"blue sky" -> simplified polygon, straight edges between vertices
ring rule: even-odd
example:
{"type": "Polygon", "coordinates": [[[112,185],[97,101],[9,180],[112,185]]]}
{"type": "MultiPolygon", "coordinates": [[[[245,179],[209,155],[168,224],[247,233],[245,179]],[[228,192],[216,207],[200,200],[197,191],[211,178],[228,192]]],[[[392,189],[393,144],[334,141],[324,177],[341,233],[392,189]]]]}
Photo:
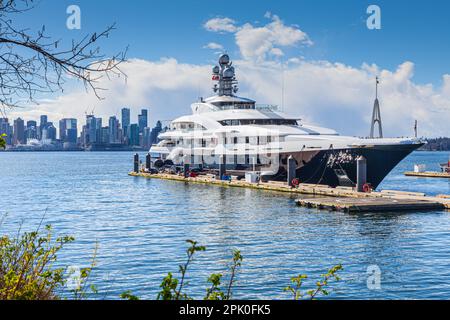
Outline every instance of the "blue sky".
{"type": "Polygon", "coordinates": [[[375,76],[381,76],[380,99],[384,130],[387,136],[411,136],[414,121],[419,120],[419,132],[426,136],[450,135],[448,120],[450,116],[450,42],[448,41],[450,0],[419,1],[312,0],[304,1],[233,0],[227,1],[171,1],[41,0],[36,3],[36,8],[15,18],[16,25],[27,26],[33,30],[45,24],[47,32],[68,45],[73,38],[77,39],[89,33],[101,31],[114,22],[117,28],[106,41],[99,43],[104,53],[110,55],[129,46],[128,63],[122,66],[128,76],[127,84],[106,80],[100,85],[109,89],[101,102],[92,94],[69,81],[63,94],[59,92],[24,110],[14,110],[10,116],[38,119],[40,114],[47,114],[54,122],[63,117],[78,117],[80,126],[84,121],[84,111],[95,109],[96,116],[105,117],[119,113],[120,107],[130,106],[133,118],[143,107],[150,109],[150,125],[161,119],[171,119],[190,112],[189,105],[200,96],[212,95],[210,69],[216,61],[219,49],[206,49],[206,44],[217,43],[229,53],[235,62],[242,95],[255,99],[258,103],[285,104],[283,109],[289,113],[298,115],[307,122],[335,129],[342,134],[355,135],[367,135],[373,103],[375,76]],[[366,25],[367,9],[372,3],[381,7],[381,30],[369,30],[366,25]],[[67,6],[77,4],[81,10],[81,30],[66,29],[67,6]],[[282,100],[282,83],[286,84],[282,100]]]}
{"type": "Polygon", "coordinates": [[[112,39],[103,45],[105,51],[110,52],[130,45],[129,57],[133,57],[154,60],[164,57],[173,57],[182,62],[195,63],[206,63],[212,60],[210,51],[202,48],[206,42],[220,42],[231,53],[238,52],[232,36],[209,33],[201,27],[208,19],[218,16],[229,17],[242,24],[248,22],[258,25],[265,22],[264,14],[268,11],[281,17],[287,25],[296,24],[313,39],[315,45],[308,48],[295,47],[288,50],[288,54],[296,55],[300,54],[308,59],[336,61],[357,67],[364,62],[376,64],[384,68],[392,69],[406,60],[415,61],[415,80],[420,83],[430,83],[439,84],[443,73],[449,72],[450,43],[448,40],[450,1],[436,0],[432,2],[399,0],[393,1],[367,1],[361,0],[329,1],[260,1],[253,0],[245,1],[108,1],[102,0],[90,1],[42,0],[37,3],[37,9],[26,16],[27,25],[38,25],[45,24],[50,34],[67,39],[73,38],[85,33],[100,30],[110,23],[117,23],[117,29],[112,35],[112,39]],[[69,4],[76,4],[80,6],[82,14],[82,29],[78,31],[70,31],[65,28],[66,15],[65,10],[69,4]],[[382,30],[368,30],[366,26],[366,9],[370,3],[380,5],[382,12],[382,30]]]}

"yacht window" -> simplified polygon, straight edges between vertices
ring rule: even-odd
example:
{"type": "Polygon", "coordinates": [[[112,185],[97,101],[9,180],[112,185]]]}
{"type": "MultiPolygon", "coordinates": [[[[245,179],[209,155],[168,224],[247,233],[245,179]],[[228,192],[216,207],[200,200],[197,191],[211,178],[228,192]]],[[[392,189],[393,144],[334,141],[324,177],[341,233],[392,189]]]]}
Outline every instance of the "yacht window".
{"type": "Polygon", "coordinates": [[[236,137],[233,138],[233,143],[236,144],[238,143],[238,138],[236,137]]]}
{"type": "Polygon", "coordinates": [[[228,126],[233,125],[233,126],[242,125],[298,125],[297,121],[292,119],[243,119],[239,120],[225,120],[219,121],[220,124],[224,126],[228,126]]]}
{"type": "Polygon", "coordinates": [[[250,138],[249,137],[245,137],[245,142],[247,145],[250,141],[250,138]]]}

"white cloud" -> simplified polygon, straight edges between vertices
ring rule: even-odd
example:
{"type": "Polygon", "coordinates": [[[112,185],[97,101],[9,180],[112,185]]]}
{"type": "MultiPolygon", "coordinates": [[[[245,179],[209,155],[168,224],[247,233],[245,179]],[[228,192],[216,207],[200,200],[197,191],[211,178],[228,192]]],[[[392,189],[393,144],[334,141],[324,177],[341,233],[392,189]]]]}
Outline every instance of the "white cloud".
{"type": "Polygon", "coordinates": [[[249,60],[263,61],[269,56],[283,56],[284,53],[280,47],[290,47],[302,44],[308,46],[313,44],[306,33],[296,26],[288,26],[276,15],[267,12],[264,16],[272,21],[261,27],[247,23],[239,27],[236,26],[234,20],[227,18],[215,18],[210,20],[205,24],[205,28],[209,31],[219,32],[222,31],[233,32],[242,57],[249,60]]]}
{"type": "MultiPolygon", "coordinates": [[[[368,135],[374,96],[374,76],[380,74],[381,82],[379,90],[384,133],[388,136],[412,136],[414,119],[419,120],[419,134],[426,136],[449,135],[448,122],[450,115],[450,75],[443,75],[443,86],[437,89],[431,85],[420,85],[413,82],[414,65],[410,62],[403,63],[395,70],[384,70],[375,65],[366,65],[356,68],[339,63],[298,60],[283,67],[279,64],[273,62],[262,65],[246,60],[238,60],[235,64],[241,89],[239,94],[256,99],[258,103],[280,104],[282,75],[284,69],[285,97],[284,111],[294,115],[298,115],[308,122],[336,129],[342,134],[357,135],[368,135]]],[[[103,117],[105,122],[111,114],[120,115],[120,107],[131,106],[134,123],[141,107],[149,107],[151,124],[158,120],[169,120],[181,115],[190,113],[190,104],[200,96],[210,96],[210,66],[179,63],[176,59],[163,59],[159,61],[149,61],[132,59],[122,66],[129,79],[126,84],[121,79],[105,80],[101,85],[110,89],[104,94],[105,100],[98,101],[92,93],[87,93],[84,89],[76,90],[52,100],[47,100],[25,112],[18,110],[8,116],[12,118],[20,116],[26,119],[37,119],[40,114],[48,114],[50,119],[55,122],[62,117],[77,117],[82,125],[85,111],[90,112],[95,106],[95,115],[103,117]]]]}
{"type": "Polygon", "coordinates": [[[206,44],[203,48],[214,50],[223,50],[223,46],[220,44],[213,42],[209,42],[211,43],[206,44]]]}
{"type": "MultiPolygon", "coordinates": [[[[414,119],[419,121],[419,134],[423,136],[449,136],[448,121],[450,117],[450,75],[444,74],[442,87],[436,87],[430,84],[423,85],[413,82],[414,64],[408,61],[401,64],[394,70],[383,69],[374,64],[357,67],[326,61],[309,61],[299,55],[286,57],[287,64],[283,65],[270,57],[285,55],[280,47],[311,43],[308,36],[297,27],[285,26],[277,16],[267,13],[272,22],[262,27],[256,27],[250,24],[236,27],[233,20],[226,18],[212,19],[205,24],[205,28],[216,31],[232,30],[243,59],[234,61],[241,90],[240,95],[254,98],[258,103],[281,104],[281,85],[284,81],[284,112],[300,116],[307,122],[335,129],[342,134],[363,136],[368,135],[374,97],[374,77],[379,74],[381,80],[379,94],[384,132],[386,136],[412,136],[414,119]]],[[[20,116],[26,119],[38,119],[40,114],[48,114],[50,119],[57,124],[57,120],[64,117],[77,117],[81,126],[84,122],[84,112],[95,108],[95,114],[106,119],[111,115],[120,115],[120,109],[125,105],[132,109],[132,121],[136,122],[140,107],[150,108],[150,124],[160,120],[169,120],[190,112],[190,104],[201,96],[211,96],[211,66],[181,63],[171,57],[156,61],[132,59],[121,67],[128,76],[127,84],[122,79],[104,80],[98,85],[110,89],[104,93],[105,100],[98,100],[92,92],[87,92],[83,89],[75,89],[54,99],[43,100],[39,106],[32,106],[26,111],[17,109],[9,114],[10,119],[20,116]]],[[[218,50],[219,44],[211,42],[206,46],[218,50]]]]}
{"type": "Polygon", "coordinates": [[[209,31],[216,32],[235,32],[239,29],[235,26],[235,21],[232,19],[226,17],[224,18],[217,17],[209,20],[204,24],[204,28],[209,31]]]}

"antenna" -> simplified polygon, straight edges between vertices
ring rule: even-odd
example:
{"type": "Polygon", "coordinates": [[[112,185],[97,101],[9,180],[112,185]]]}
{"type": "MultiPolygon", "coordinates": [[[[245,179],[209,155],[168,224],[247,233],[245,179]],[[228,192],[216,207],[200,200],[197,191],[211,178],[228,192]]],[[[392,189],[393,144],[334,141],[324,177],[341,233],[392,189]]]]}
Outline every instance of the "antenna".
{"type": "Polygon", "coordinates": [[[378,89],[379,79],[380,78],[376,77],[376,92],[374,105],[373,110],[371,123],[370,138],[374,138],[374,134],[375,124],[378,124],[379,138],[383,138],[381,116],[379,103],[378,96],[378,89]]]}
{"type": "Polygon", "coordinates": [[[418,122],[419,121],[415,120],[414,129],[415,138],[417,138],[417,137],[418,133],[417,135],[418,129],[418,122]]]}
{"type": "Polygon", "coordinates": [[[284,80],[284,65],[282,62],[282,75],[281,92],[281,111],[283,111],[284,107],[284,89],[285,91],[284,84],[285,86],[284,82],[285,78],[284,80]]]}

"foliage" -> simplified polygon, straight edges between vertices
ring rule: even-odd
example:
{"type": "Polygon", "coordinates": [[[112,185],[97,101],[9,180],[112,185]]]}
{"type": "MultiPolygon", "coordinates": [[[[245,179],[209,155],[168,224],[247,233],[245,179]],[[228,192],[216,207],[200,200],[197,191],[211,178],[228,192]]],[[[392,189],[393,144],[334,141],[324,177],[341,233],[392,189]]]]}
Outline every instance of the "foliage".
{"type": "MultiPolygon", "coordinates": [[[[342,279],[336,274],[344,268],[339,264],[328,270],[327,274],[323,274],[321,280],[316,282],[316,288],[307,291],[306,294],[310,299],[316,299],[319,295],[328,296],[330,292],[326,289],[329,284],[330,280],[334,280],[338,281],[342,279]]],[[[304,294],[300,291],[303,284],[303,280],[308,279],[307,275],[301,274],[297,276],[291,278],[291,283],[294,285],[290,285],[284,288],[284,291],[289,292],[293,295],[293,300],[299,300],[303,298],[304,294]]]]}
{"type": "MultiPolygon", "coordinates": [[[[57,293],[62,291],[68,286],[68,280],[72,280],[76,285],[69,288],[73,299],[87,299],[88,289],[97,294],[96,286],[88,285],[90,276],[95,265],[97,246],[95,250],[91,265],[87,268],[80,269],[75,279],[73,274],[65,277],[66,268],[58,268],[54,267],[59,251],[66,245],[74,241],[73,237],[65,236],[54,239],[51,226],[45,226],[45,232],[40,232],[39,227],[36,231],[20,234],[14,239],[4,236],[0,238],[0,300],[54,300],[60,298],[57,293]]],[[[185,292],[187,270],[193,261],[195,253],[206,250],[206,246],[200,246],[196,241],[188,240],[189,246],[186,251],[187,257],[186,262],[179,266],[180,280],[175,277],[169,272],[160,285],[161,289],[156,299],[167,300],[189,300],[194,299],[185,292]]],[[[221,286],[224,278],[222,273],[212,273],[207,280],[208,286],[204,300],[230,300],[232,296],[232,288],[236,281],[236,276],[242,263],[243,258],[239,250],[234,250],[231,263],[228,272],[228,279],[224,291],[221,286]]],[[[327,288],[331,280],[339,281],[338,272],[344,268],[339,264],[328,270],[316,284],[316,288],[305,292],[310,299],[314,299],[319,296],[327,296],[329,292],[327,288]]],[[[295,300],[302,299],[305,295],[300,291],[306,275],[299,275],[290,279],[293,284],[283,289],[292,294],[295,300]]],[[[129,290],[120,295],[120,298],[128,300],[140,300],[137,296],[133,295],[129,290]]]]}
{"type": "Polygon", "coordinates": [[[179,281],[171,275],[173,274],[169,272],[167,276],[163,280],[160,286],[161,290],[156,299],[167,300],[186,300],[191,299],[188,295],[182,292],[183,287],[185,283],[185,279],[187,270],[193,259],[195,253],[201,251],[205,251],[207,247],[203,246],[199,246],[197,242],[192,240],[186,240],[190,245],[186,251],[187,255],[187,259],[185,263],[179,266],[179,270],[181,275],[181,280],[179,281]]]}
{"type": "Polygon", "coordinates": [[[121,299],[128,300],[139,300],[139,298],[131,293],[131,291],[125,291],[127,292],[123,292],[120,296],[121,299]]]}
{"type": "Polygon", "coordinates": [[[63,286],[64,286],[64,268],[52,268],[53,264],[57,259],[57,253],[67,244],[75,239],[67,236],[53,240],[52,235],[52,230],[50,226],[45,227],[46,233],[42,237],[38,231],[26,233],[16,239],[11,239],[5,236],[0,239],[0,300],[16,299],[36,300],[58,299],[54,291],[63,286]]]}
{"type": "MultiPolygon", "coordinates": [[[[44,232],[40,232],[39,227],[36,231],[23,233],[14,239],[3,235],[0,239],[0,300],[51,300],[60,299],[56,293],[61,291],[65,288],[67,281],[67,277],[65,277],[66,268],[55,268],[54,265],[57,260],[57,255],[64,246],[74,241],[73,237],[65,236],[54,239],[51,226],[47,225],[44,232]]],[[[80,284],[71,290],[75,299],[81,299],[86,297],[86,291],[87,281],[91,273],[94,262],[91,267],[80,270],[80,275],[77,281],[80,284]]],[[[91,286],[91,289],[96,292],[95,286],[91,286]]]]}
{"type": "Polygon", "coordinates": [[[225,295],[222,291],[220,287],[221,283],[221,280],[223,276],[222,274],[211,274],[206,282],[211,283],[211,286],[206,290],[207,292],[205,297],[204,300],[225,300],[225,295]]]}
{"type": "Polygon", "coordinates": [[[235,250],[233,253],[233,256],[231,268],[231,274],[227,291],[226,300],[229,300],[231,297],[231,288],[235,281],[235,277],[238,269],[241,265],[243,258],[239,250],[235,250]]]}
{"type": "Polygon", "coordinates": [[[0,137],[0,149],[5,149],[6,147],[6,140],[3,138],[6,137],[6,134],[1,134],[0,137]]]}

